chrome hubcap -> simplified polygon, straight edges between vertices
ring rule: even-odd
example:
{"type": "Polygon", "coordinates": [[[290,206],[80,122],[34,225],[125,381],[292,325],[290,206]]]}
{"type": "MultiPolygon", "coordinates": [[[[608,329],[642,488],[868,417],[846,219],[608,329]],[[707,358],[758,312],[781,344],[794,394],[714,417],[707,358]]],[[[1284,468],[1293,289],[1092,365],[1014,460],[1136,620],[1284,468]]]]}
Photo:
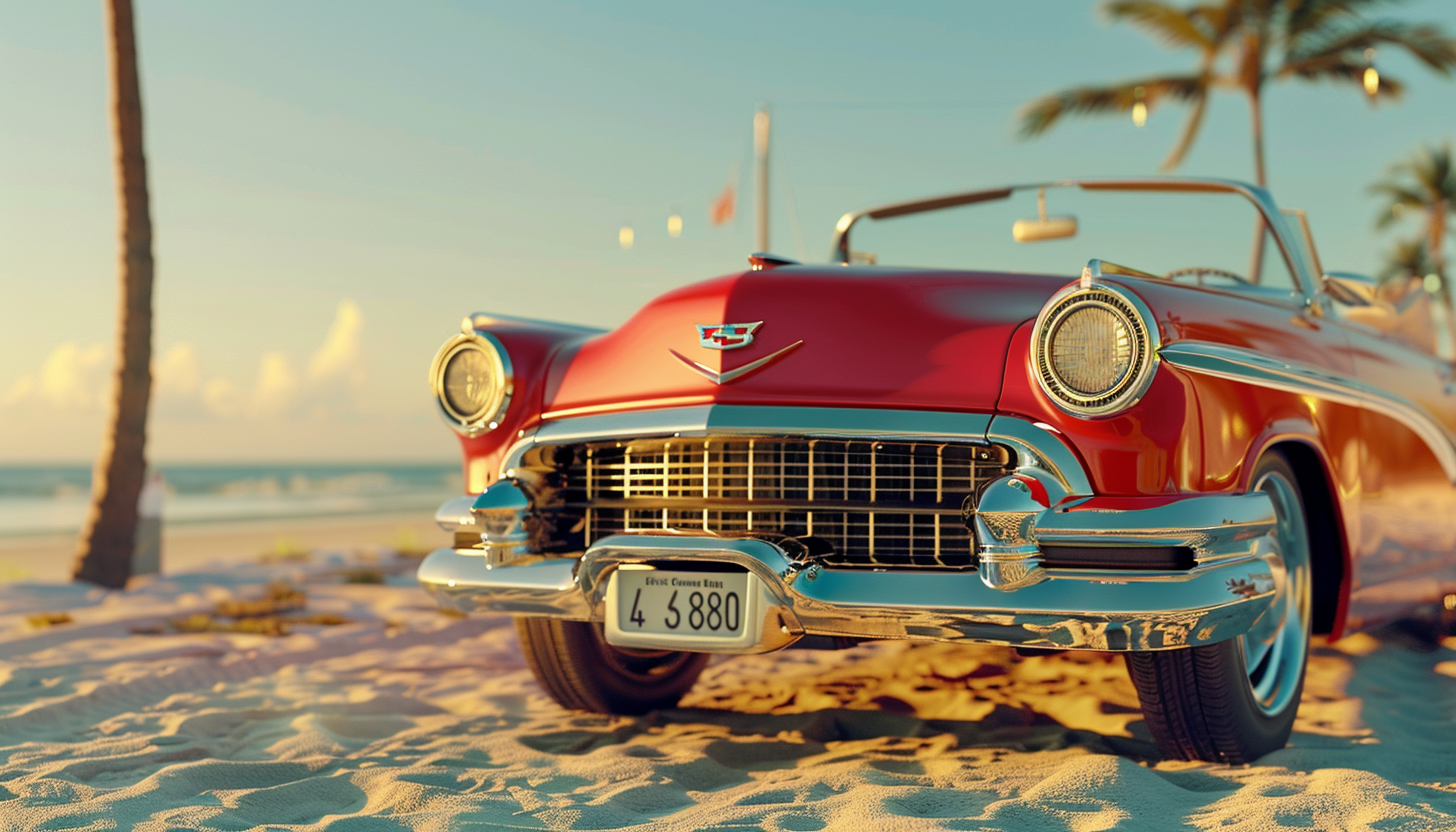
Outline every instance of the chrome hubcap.
{"type": "Polygon", "coordinates": [[[1266,492],[1272,500],[1277,520],[1275,532],[1280,555],[1270,559],[1276,592],[1270,606],[1247,633],[1240,637],[1250,689],[1259,708],[1266,716],[1281,713],[1292,703],[1302,674],[1308,650],[1311,595],[1309,543],[1305,518],[1294,486],[1281,472],[1268,472],[1255,483],[1255,490],[1266,492]]]}

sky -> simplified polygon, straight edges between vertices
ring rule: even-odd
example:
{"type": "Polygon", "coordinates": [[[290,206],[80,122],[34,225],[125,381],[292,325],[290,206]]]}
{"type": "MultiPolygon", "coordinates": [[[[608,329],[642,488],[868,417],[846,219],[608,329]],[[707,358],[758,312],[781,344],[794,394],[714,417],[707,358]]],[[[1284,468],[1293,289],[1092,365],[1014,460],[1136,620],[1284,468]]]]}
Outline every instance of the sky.
{"type": "MultiPolygon", "coordinates": [[[[155,388],[149,450],[156,461],[451,460],[458,445],[436,414],[425,376],[433,354],[467,313],[480,310],[612,327],[662,291],[743,268],[752,246],[752,113],[764,104],[772,111],[771,249],[795,258],[825,260],[834,222],[844,211],[899,199],[1064,176],[1152,175],[1175,140],[1185,111],[1159,107],[1141,129],[1124,117],[1070,121],[1035,141],[1016,138],[1015,111],[1028,100],[1056,89],[1192,68],[1192,61],[1124,25],[1109,25],[1094,2],[672,2],[531,3],[135,0],[156,255],[155,388]],[[736,221],[710,228],[708,207],[730,179],[741,186],[736,221]],[[683,235],[669,237],[666,218],[681,213],[683,235]],[[618,245],[623,224],[636,231],[630,251],[618,245]]],[[[116,211],[108,117],[104,27],[101,0],[0,1],[0,278],[0,463],[90,461],[104,431],[116,322],[116,211]]],[[[1291,83],[1271,88],[1265,106],[1270,188],[1281,205],[1308,210],[1326,269],[1373,273],[1394,237],[1372,229],[1376,203],[1365,188],[1416,147],[1456,137],[1456,80],[1434,77],[1401,54],[1381,51],[1376,65],[1409,86],[1402,102],[1371,107],[1354,88],[1291,83]]],[[[1215,97],[1203,131],[1180,173],[1253,179],[1247,108],[1235,94],[1215,97]]],[[[1456,2],[1424,0],[1386,6],[1384,14],[1456,28],[1456,2]]]]}

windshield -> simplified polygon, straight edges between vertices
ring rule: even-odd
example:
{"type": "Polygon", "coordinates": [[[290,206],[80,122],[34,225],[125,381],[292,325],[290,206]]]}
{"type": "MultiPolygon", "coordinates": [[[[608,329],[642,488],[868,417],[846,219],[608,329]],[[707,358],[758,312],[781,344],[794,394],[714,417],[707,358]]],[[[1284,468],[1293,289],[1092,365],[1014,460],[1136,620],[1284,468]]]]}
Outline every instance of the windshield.
{"type": "Polygon", "coordinates": [[[1014,190],[1006,197],[953,208],[875,219],[867,215],[853,226],[850,241],[850,262],[1076,276],[1087,261],[1095,258],[1186,283],[1284,300],[1298,293],[1294,274],[1256,205],[1240,193],[1223,191],[1107,190],[1060,186],[1014,190]]]}

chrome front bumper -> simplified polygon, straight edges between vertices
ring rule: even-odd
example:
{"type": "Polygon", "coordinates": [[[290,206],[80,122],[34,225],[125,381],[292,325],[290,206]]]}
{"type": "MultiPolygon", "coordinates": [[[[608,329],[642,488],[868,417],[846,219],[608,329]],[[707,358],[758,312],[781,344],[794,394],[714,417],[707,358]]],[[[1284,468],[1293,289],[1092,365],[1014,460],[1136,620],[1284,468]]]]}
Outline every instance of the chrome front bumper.
{"type": "Polygon", "coordinates": [[[602,540],[579,557],[540,559],[520,564],[492,565],[477,551],[445,548],[432,552],[419,569],[419,580],[445,607],[464,612],[492,612],[591,621],[604,621],[606,591],[612,571],[622,564],[704,562],[749,570],[761,580],[767,594],[763,608],[771,612],[755,650],[760,652],[781,648],[806,635],[878,639],[964,640],[1016,646],[1109,651],[1161,650],[1212,643],[1245,633],[1269,604],[1282,566],[1270,536],[1263,534],[1247,539],[1247,555],[1222,559],[1184,572],[1156,573],[1102,570],[1042,570],[1038,580],[1010,590],[993,588],[975,572],[881,571],[827,568],[794,557],[791,546],[759,538],[727,539],[681,535],[619,535],[602,540]]]}
{"type": "Polygon", "coordinates": [[[543,557],[522,552],[509,522],[516,500],[509,479],[491,488],[471,513],[473,497],[460,498],[441,507],[436,520],[457,530],[500,528],[500,535],[488,534],[485,548],[442,548],[430,554],[418,570],[419,581],[445,607],[464,612],[487,612],[604,622],[611,574],[622,564],[708,563],[754,573],[763,588],[756,652],[780,649],[805,636],[978,642],[1029,647],[1115,651],[1164,650],[1219,642],[1246,633],[1268,606],[1285,574],[1274,535],[1274,507],[1265,494],[1208,494],[1109,502],[1087,498],[1086,481],[1070,450],[1055,434],[1020,420],[995,417],[981,435],[1017,447],[1025,463],[1014,473],[987,486],[972,517],[980,545],[979,572],[826,567],[801,552],[795,541],[757,537],[731,538],[665,533],[615,535],[599,541],[577,556],[543,557]],[[1192,554],[1191,569],[1048,568],[1041,547],[1148,549],[1173,546],[1192,554]]]}

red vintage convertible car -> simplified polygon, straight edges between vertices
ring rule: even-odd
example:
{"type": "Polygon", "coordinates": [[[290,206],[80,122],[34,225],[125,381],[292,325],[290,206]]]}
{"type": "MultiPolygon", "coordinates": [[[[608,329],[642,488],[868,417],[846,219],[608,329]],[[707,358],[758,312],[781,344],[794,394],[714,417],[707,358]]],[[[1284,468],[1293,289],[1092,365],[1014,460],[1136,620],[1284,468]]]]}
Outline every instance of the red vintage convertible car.
{"type": "Polygon", "coordinates": [[[797,646],[842,647],[873,639],[968,641],[1038,649],[1124,652],[1151,733],[1168,757],[1245,762],[1286,744],[1298,708],[1312,633],[1338,637],[1456,592],[1456,452],[1453,366],[1438,354],[1428,295],[1322,269],[1302,213],[1281,211],[1263,189],[1215,179],[1064,180],[952,195],[847,214],[837,225],[831,264],[803,265],[762,253],[749,257],[750,269],[665,293],[612,332],[478,313],[436,355],[430,377],[443,415],[462,439],[467,494],[442,506],[436,518],[456,539],[424,560],[418,579],[447,608],[514,615],[527,660],[543,688],[566,708],[625,714],[674,705],[713,653],[751,653],[797,646]]]}

